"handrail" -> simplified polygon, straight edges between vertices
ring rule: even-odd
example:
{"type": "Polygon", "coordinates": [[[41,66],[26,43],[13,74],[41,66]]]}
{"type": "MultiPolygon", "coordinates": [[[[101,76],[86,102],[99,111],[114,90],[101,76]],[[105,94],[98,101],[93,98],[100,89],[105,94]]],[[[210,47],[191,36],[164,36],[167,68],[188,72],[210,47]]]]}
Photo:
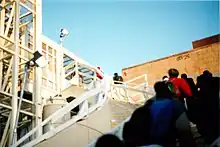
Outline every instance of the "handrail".
{"type": "Polygon", "coordinates": [[[146,81],[146,78],[147,74],[143,74],[143,75],[138,76],[130,80],[125,82],[126,83],[130,83],[134,81],[143,77],[144,77],[146,81]]]}
{"type": "MultiPolygon", "coordinates": [[[[16,142],[16,146],[18,146],[19,145],[29,137],[35,134],[39,127],[42,127],[51,122],[55,122],[59,119],[61,118],[67,113],[74,108],[87,100],[91,97],[96,95],[102,92],[106,93],[105,96],[107,96],[106,89],[106,88],[101,87],[103,88],[98,87],[86,92],[79,97],[68,104],[62,108],[58,110],[47,118],[40,124],[34,128],[24,136],[21,138],[16,142]]],[[[46,139],[52,136],[66,128],[68,126],[69,126],[74,123],[78,120],[89,114],[94,111],[99,107],[103,105],[101,104],[105,101],[98,101],[95,105],[87,109],[88,111],[81,113],[83,114],[78,114],[77,116],[61,125],[48,131],[48,132],[42,135],[38,138],[36,138],[24,146],[27,146],[34,145],[38,143],[44,139],[46,139]]],[[[99,78],[95,78],[97,73],[104,77],[104,75],[98,68],[90,67],[89,66],[82,63],[80,63],[76,61],[75,64],[79,66],[83,66],[92,71],[96,73],[93,73],[96,75],[92,76],[88,74],[79,73],[82,75],[87,76],[85,77],[91,76],[92,79],[96,81],[99,78]]],[[[133,86],[115,85],[113,86],[116,87],[117,87],[142,93],[147,94],[147,92],[143,90],[139,90],[134,88],[131,87],[133,86]]],[[[135,79],[142,77],[140,76],[135,79]]]]}
{"type": "Polygon", "coordinates": [[[147,82],[148,84],[147,78],[147,74],[142,74],[144,75],[141,75],[132,79],[128,81],[123,82],[119,81],[114,81],[113,79],[113,82],[116,82],[122,84],[134,86],[138,86],[144,84],[142,85],[146,84],[144,85],[148,86],[147,82]],[[144,83],[139,84],[136,84],[132,83],[133,81],[143,78],[144,76],[144,83]]]}
{"type": "MultiPolygon", "coordinates": [[[[129,83],[138,79],[138,78],[142,78],[142,77],[147,75],[145,75],[145,74],[138,77],[136,77],[136,78],[126,82],[117,81],[113,81],[113,83],[116,82],[121,84],[111,84],[111,87],[116,88],[121,88],[125,90],[130,90],[135,92],[139,92],[143,94],[152,94],[154,93],[149,93],[149,92],[145,90],[147,89],[141,90],[136,87],[138,87],[144,85],[147,87],[145,88],[150,87],[146,85],[146,81],[145,83],[138,84],[140,85],[135,84],[131,84],[129,83]]],[[[128,118],[123,121],[119,124],[113,129],[108,133],[106,134],[113,134],[120,138],[121,140],[122,132],[122,128],[121,128],[124,124],[126,122],[130,119],[130,115],[128,118]],[[119,135],[118,133],[119,130],[119,135]]],[[[89,145],[88,143],[88,147],[94,147],[96,142],[98,138],[94,139],[89,145]]],[[[149,96],[148,97],[149,99],[149,96]]]]}
{"type": "MultiPolygon", "coordinates": [[[[91,67],[83,63],[77,62],[79,61],[75,61],[66,66],[72,65],[75,66],[75,70],[74,68],[73,71],[71,71],[63,76],[65,76],[65,78],[71,74],[75,72],[79,75],[83,76],[88,77],[93,80],[97,80],[101,81],[97,78],[96,77],[96,73],[97,73],[103,77],[104,77],[104,73],[102,71],[95,67],[91,67]],[[92,72],[94,72],[94,75],[88,74],[89,73],[84,73],[80,71],[75,71],[78,70],[79,66],[83,66],[84,67],[92,72]]],[[[64,69],[65,70],[67,70],[65,66],[64,69]]]]}
{"type": "Polygon", "coordinates": [[[129,86],[125,86],[120,84],[111,84],[111,86],[119,88],[121,88],[134,91],[137,92],[143,93],[147,94],[148,92],[144,90],[140,90],[129,86]]]}
{"type": "MultiPolygon", "coordinates": [[[[78,98],[74,100],[62,108],[58,110],[47,118],[38,126],[33,129],[28,133],[20,139],[17,141],[16,146],[18,146],[19,145],[29,137],[33,135],[38,129],[40,127],[42,127],[51,121],[56,121],[62,117],[71,110],[82,103],[83,102],[92,96],[96,95],[104,90],[101,90],[103,89],[97,88],[95,89],[94,89],[90,91],[86,92],[83,94],[78,98]]],[[[80,116],[79,118],[74,121],[76,121],[82,118],[80,116]]],[[[51,131],[47,132],[48,133],[54,130],[49,130],[51,131]]],[[[42,135],[43,136],[46,134],[42,135]]],[[[40,141],[39,138],[38,140],[40,141]]]]}
{"type": "Polygon", "coordinates": [[[79,65],[84,66],[92,71],[93,71],[97,72],[95,74],[97,73],[101,75],[103,77],[104,77],[104,73],[100,72],[102,71],[97,68],[92,66],[87,65],[83,63],[78,62],[79,65]]]}
{"type": "Polygon", "coordinates": [[[140,104],[138,103],[142,103],[142,101],[144,101],[148,99],[154,95],[154,93],[145,89],[143,90],[136,88],[120,84],[111,84],[112,89],[110,94],[111,94],[112,97],[113,95],[118,97],[117,100],[120,100],[133,103],[134,102],[135,103],[140,104]],[[132,98],[135,97],[139,96],[140,94],[141,98],[143,95],[144,99],[140,99],[139,101],[136,101],[132,98]],[[126,94],[123,94],[117,90],[115,92],[114,88],[116,88],[123,89],[125,93],[126,94]],[[128,94],[128,91],[133,92],[138,92],[139,94],[132,95],[128,94]],[[122,100],[121,97],[124,97],[122,100]],[[120,96],[118,95],[119,93],[120,95],[120,96]],[[131,102],[132,100],[133,102],[131,102]]]}

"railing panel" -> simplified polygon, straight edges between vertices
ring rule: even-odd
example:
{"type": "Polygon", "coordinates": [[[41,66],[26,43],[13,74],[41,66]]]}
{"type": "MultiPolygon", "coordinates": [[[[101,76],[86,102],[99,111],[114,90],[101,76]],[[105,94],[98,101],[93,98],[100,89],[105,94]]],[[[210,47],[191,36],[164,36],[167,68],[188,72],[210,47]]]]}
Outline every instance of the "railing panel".
{"type": "Polygon", "coordinates": [[[50,137],[61,131],[74,123],[78,120],[93,112],[94,111],[103,104],[104,100],[105,100],[103,96],[103,89],[97,88],[83,94],[83,95],[76,99],[71,102],[61,109],[58,110],[47,118],[37,127],[33,129],[18,141],[16,145],[18,145],[20,144],[29,137],[33,135],[34,135],[38,128],[39,127],[43,127],[48,126],[46,125],[51,125],[49,128],[50,128],[49,131],[44,132],[44,134],[40,137],[33,140],[24,146],[32,146],[40,142],[41,141],[50,137]],[[79,113],[79,114],[74,116],[70,119],[68,120],[64,123],[53,125],[50,124],[52,124],[56,123],[58,121],[66,115],[71,113],[71,110],[80,105],[81,105],[81,109],[79,113]],[[102,99],[103,100],[93,105],[87,106],[87,108],[83,106],[88,99],[88,98],[92,97],[95,96],[102,99]],[[84,110],[82,110],[83,107],[84,110]]]}

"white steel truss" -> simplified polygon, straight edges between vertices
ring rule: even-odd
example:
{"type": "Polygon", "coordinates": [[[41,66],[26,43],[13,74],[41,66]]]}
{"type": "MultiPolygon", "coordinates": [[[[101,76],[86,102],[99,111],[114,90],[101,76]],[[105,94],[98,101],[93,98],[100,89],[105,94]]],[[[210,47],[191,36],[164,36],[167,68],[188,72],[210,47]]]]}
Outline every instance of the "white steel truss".
{"type": "MultiPolygon", "coordinates": [[[[95,74],[98,72],[97,68],[93,67],[61,46],[42,35],[42,0],[0,0],[0,5],[0,58],[0,133],[1,147],[8,146],[13,134],[16,133],[16,140],[22,139],[24,135],[17,135],[17,131],[14,132],[14,127],[16,131],[21,126],[31,122],[29,131],[36,127],[39,128],[31,136],[31,140],[39,138],[42,136],[42,115],[43,107],[47,100],[57,95],[59,90],[57,85],[71,86],[74,78],[76,82],[75,85],[80,86],[84,89],[93,89],[98,85],[93,81],[98,81],[95,74]],[[25,83],[25,91],[31,93],[27,98],[19,98],[18,96],[24,82],[22,81],[24,74],[25,63],[32,58],[35,51],[39,51],[49,62],[48,66],[45,69],[37,68],[32,69],[28,74],[28,83],[25,83]],[[15,120],[18,109],[18,100],[22,99],[22,103],[19,118],[18,127],[15,127],[15,120]],[[56,66],[61,57],[63,62],[60,66],[56,66]],[[61,49],[63,54],[59,54],[61,49]],[[60,70],[60,73],[56,71],[60,70]],[[61,78],[56,78],[61,76],[61,78]]],[[[62,86],[62,89],[67,88],[62,86]]]]}
{"type": "MultiPolygon", "coordinates": [[[[33,54],[36,50],[40,50],[41,46],[39,49],[41,30],[41,0],[0,0],[0,110],[1,115],[0,117],[1,121],[0,132],[1,146],[7,146],[8,144],[9,138],[12,138],[13,131],[15,127],[15,122],[17,110],[18,102],[18,94],[21,89],[22,81],[24,74],[24,67],[26,62],[31,58],[33,54]]],[[[19,123],[20,124],[24,123],[21,118],[28,117],[34,126],[41,122],[40,112],[40,108],[38,104],[40,99],[41,99],[39,93],[40,89],[39,87],[40,83],[39,77],[41,77],[40,72],[41,69],[36,69],[31,71],[28,76],[35,80],[35,84],[33,98],[24,100],[20,111],[21,115],[19,123]]],[[[37,133],[40,133],[40,129],[37,133]]]]}
{"type": "MultiPolygon", "coordinates": [[[[78,120],[84,118],[94,111],[103,106],[108,96],[110,84],[107,81],[105,76],[100,70],[86,62],[58,44],[52,41],[48,38],[42,35],[42,0],[0,0],[0,147],[12,145],[13,147],[23,145],[28,147],[36,144],[44,139],[46,139],[61,131],[78,120]],[[74,100],[61,109],[58,110],[47,118],[43,120],[43,106],[54,99],[58,95],[73,85],[86,91],[85,93],[74,100]],[[47,59],[48,63],[47,67],[43,69],[35,67],[30,70],[28,74],[27,83],[22,80],[24,76],[24,69],[27,62],[32,58],[35,51],[38,51],[47,59]],[[43,128],[47,125],[55,122],[77,106],[80,106],[80,110],[77,115],[58,127],[51,127],[47,132],[43,132],[43,128]],[[17,127],[16,120],[19,100],[22,100],[21,108],[19,112],[19,121],[17,127]],[[22,133],[18,131],[20,127],[27,125],[27,131],[22,133]],[[21,99],[19,96],[22,90],[23,85],[25,88],[25,94],[21,99]],[[97,78],[97,74],[101,75],[105,80],[101,80],[97,78]],[[16,134],[15,138],[15,142],[9,142],[13,139],[13,134],[16,134]],[[90,100],[96,98],[96,102],[90,102],[90,100]]],[[[120,87],[113,85],[114,89],[122,88],[125,92],[122,97],[129,97],[129,94],[126,90],[130,89],[129,84],[134,87],[131,80],[130,83],[123,83],[124,86],[120,87]]],[[[137,85],[136,92],[143,94],[147,93],[139,88],[148,85],[144,83],[141,85],[137,85]]],[[[140,77],[146,79],[146,75],[140,77]]],[[[65,99],[68,97],[62,97],[65,99]]]]}

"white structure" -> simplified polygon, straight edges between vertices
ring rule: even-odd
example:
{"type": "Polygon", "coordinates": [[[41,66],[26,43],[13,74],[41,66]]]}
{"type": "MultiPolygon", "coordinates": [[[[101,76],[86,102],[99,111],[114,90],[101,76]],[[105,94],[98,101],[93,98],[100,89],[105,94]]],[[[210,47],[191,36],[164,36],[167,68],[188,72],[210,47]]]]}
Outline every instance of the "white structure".
{"type": "MultiPolygon", "coordinates": [[[[96,131],[104,133],[110,130],[116,125],[111,122],[113,118],[121,121],[131,114],[136,107],[126,102],[133,102],[132,99],[133,96],[139,97],[138,103],[143,102],[148,96],[144,89],[138,87],[141,85],[133,85],[129,86],[129,82],[117,86],[108,82],[107,77],[95,67],[48,38],[42,35],[42,0],[0,0],[0,94],[0,147],[13,146],[13,147],[21,145],[28,147],[36,145],[39,146],[59,146],[64,145],[65,137],[69,133],[75,136],[75,141],[65,145],[77,146],[77,140],[80,146],[84,146],[101,134],[96,131]],[[32,58],[35,51],[39,51],[48,61],[48,65],[44,68],[36,67],[32,67],[28,73],[26,81],[24,83],[24,71],[26,63],[32,58]],[[84,131],[91,135],[89,139],[79,137],[79,132],[83,130],[81,126],[90,125],[84,131]],[[97,72],[104,77],[104,82],[95,77],[97,72]],[[23,97],[19,98],[17,95],[25,90],[23,97]],[[115,110],[122,113],[120,115],[111,113],[115,110]],[[95,134],[88,133],[96,127],[95,134]],[[78,113],[74,115],[74,108],[79,109],[78,113]],[[18,109],[19,100],[21,100],[21,110],[18,109]],[[104,120],[97,123],[99,117],[104,120]],[[83,119],[80,124],[76,122],[83,119]],[[18,124],[15,122],[18,117],[18,124]],[[46,139],[42,144],[40,142],[46,139]]],[[[68,34],[65,30],[64,33],[68,34]]]]}

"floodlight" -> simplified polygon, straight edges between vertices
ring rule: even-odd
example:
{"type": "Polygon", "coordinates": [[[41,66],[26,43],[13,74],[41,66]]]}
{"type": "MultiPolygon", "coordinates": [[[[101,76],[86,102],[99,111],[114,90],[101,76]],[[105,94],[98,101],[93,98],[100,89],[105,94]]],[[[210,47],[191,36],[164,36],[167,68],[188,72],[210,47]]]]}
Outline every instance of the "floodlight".
{"type": "Polygon", "coordinates": [[[61,29],[60,34],[60,38],[62,38],[68,35],[69,33],[67,29],[61,29]]]}
{"type": "Polygon", "coordinates": [[[31,60],[27,62],[27,66],[34,66],[43,68],[49,63],[47,61],[42,54],[38,51],[37,50],[34,54],[34,56],[31,60]]]}

